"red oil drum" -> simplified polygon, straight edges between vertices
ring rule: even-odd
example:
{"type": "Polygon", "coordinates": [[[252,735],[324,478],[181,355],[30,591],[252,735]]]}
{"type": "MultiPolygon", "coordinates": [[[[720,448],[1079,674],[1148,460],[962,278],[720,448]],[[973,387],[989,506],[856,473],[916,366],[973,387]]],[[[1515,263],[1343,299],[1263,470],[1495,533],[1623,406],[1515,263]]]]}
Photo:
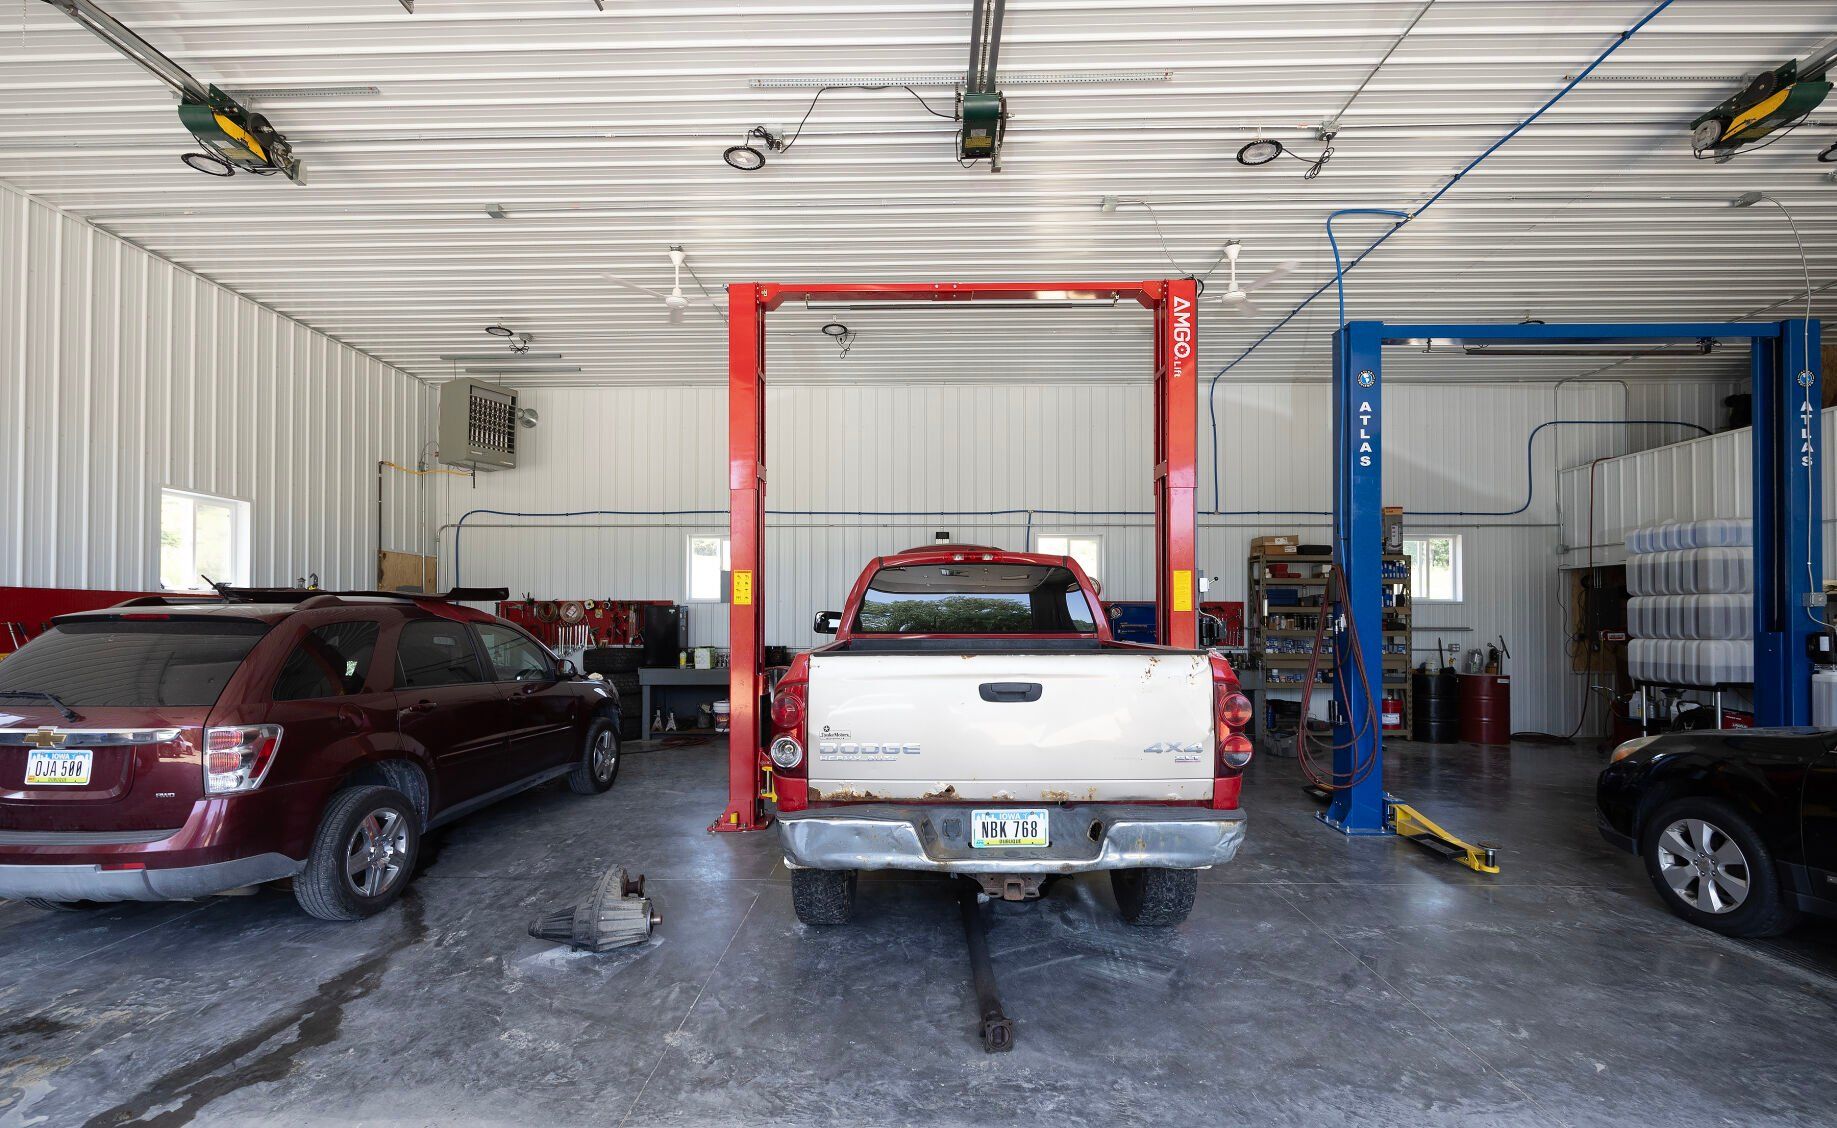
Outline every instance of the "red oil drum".
{"type": "Polygon", "coordinates": [[[1510,679],[1508,675],[1486,674],[1460,675],[1460,735],[1462,742],[1498,745],[1509,744],[1511,728],[1510,711],[1510,679]]]}

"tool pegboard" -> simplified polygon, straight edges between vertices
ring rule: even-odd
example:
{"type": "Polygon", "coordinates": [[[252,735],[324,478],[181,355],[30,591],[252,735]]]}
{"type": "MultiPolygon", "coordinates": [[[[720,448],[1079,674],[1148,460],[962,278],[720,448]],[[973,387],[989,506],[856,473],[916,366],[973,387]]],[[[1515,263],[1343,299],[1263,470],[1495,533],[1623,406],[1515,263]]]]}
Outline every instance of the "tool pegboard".
{"type": "Polygon", "coordinates": [[[670,600],[621,600],[594,598],[568,599],[540,599],[526,597],[522,599],[501,601],[496,608],[499,616],[519,625],[548,646],[558,647],[567,628],[584,629],[588,646],[638,646],[644,643],[644,607],[673,607],[670,600]]]}

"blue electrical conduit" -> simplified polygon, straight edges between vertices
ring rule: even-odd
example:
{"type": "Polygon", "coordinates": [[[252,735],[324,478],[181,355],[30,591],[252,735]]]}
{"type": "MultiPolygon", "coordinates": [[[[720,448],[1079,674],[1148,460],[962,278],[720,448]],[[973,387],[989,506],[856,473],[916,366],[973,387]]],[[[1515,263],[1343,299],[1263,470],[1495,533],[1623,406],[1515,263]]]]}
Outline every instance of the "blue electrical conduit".
{"type": "Polygon", "coordinates": [[[1501,517],[1518,515],[1529,509],[1535,497],[1535,478],[1533,460],[1533,448],[1536,436],[1547,428],[1563,426],[1634,426],[1638,425],[1690,427],[1705,435],[1712,433],[1708,428],[1696,423],[1672,420],[1580,420],[1553,420],[1542,423],[1535,427],[1527,438],[1525,457],[1527,472],[1527,495],[1525,501],[1515,509],[1499,511],[1410,511],[1410,516],[1423,517],[1501,517]]]}
{"type": "MultiPolygon", "coordinates": [[[[1217,381],[1283,328],[1330,287],[1339,286],[1341,293],[1341,322],[1343,326],[1343,275],[1361,263],[1407,223],[1431,208],[1468,174],[1541,117],[1591,74],[1626,42],[1672,4],[1674,0],[1662,0],[1643,17],[1623,33],[1586,67],[1536,110],[1457,172],[1423,203],[1388,229],[1348,264],[1340,267],[1336,248],[1336,278],[1324,283],[1305,297],[1272,327],[1214,375],[1208,392],[1213,448],[1216,453],[1218,441],[1215,399],[1217,381]]],[[[1221,503],[1216,457],[1214,463],[1214,507],[1221,503]]],[[[1399,213],[1370,209],[1353,209],[1370,213],[1395,215],[1399,213]]],[[[1330,215],[1327,226],[1330,243],[1332,234],[1330,215]]]]}
{"type": "MultiPolygon", "coordinates": [[[[1011,508],[988,510],[767,510],[767,516],[818,517],[981,517],[1026,516],[1026,543],[1031,544],[1031,532],[1035,515],[1083,517],[1145,517],[1154,515],[1148,510],[1089,510],[1038,508],[1011,508]]],[[[1432,517],[1511,517],[1528,511],[1535,498],[1533,447],[1537,435],[1547,428],[1563,426],[1663,426],[1690,427],[1707,436],[1711,431],[1699,424],[1674,420],[1582,420],[1549,420],[1535,427],[1526,440],[1527,498],[1517,509],[1497,511],[1412,511],[1411,516],[1432,517]]],[[[508,511],[484,508],[469,510],[454,523],[454,587],[460,586],[461,560],[460,541],[466,521],[478,515],[534,518],[602,516],[617,517],[731,517],[727,509],[534,511],[508,511]]],[[[1265,517],[1331,517],[1331,511],[1281,510],[1226,510],[1197,510],[1197,516],[1225,517],[1242,516],[1265,517]]]]}
{"type": "MultiPolygon", "coordinates": [[[[579,517],[715,517],[731,519],[728,509],[533,511],[508,511],[484,508],[466,511],[454,524],[454,587],[461,586],[461,537],[467,520],[479,515],[531,518],[579,517]]],[[[1059,516],[1150,516],[1149,511],[1108,511],[1013,508],[1009,509],[974,511],[917,511],[767,510],[767,516],[940,517],[965,516],[982,517],[1027,515],[1028,543],[1031,539],[1032,518],[1036,514],[1059,516]]]]}

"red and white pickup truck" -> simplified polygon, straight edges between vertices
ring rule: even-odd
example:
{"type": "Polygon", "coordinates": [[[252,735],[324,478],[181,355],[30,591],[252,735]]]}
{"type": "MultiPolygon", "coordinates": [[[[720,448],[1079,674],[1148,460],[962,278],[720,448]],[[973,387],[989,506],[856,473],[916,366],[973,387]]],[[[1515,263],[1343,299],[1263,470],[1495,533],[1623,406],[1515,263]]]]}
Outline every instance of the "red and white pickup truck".
{"type": "Polygon", "coordinates": [[[1198,871],[1233,859],[1245,833],[1238,792],[1253,746],[1243,732],[1252,710],[1222,654],[1113,641],[1094,585],[1073,559],[966,545],[942,545],[874,559],[853,587],[844,611],[818,614],[816,630],[837,635],[836,642],[797,657],[773,690],[770,749],[784,852],[800,921],[839,925],[851,917],[858,871],[896,869],[958,874],[976,879],[991,897],[1028,900],[1053,876],[1108,870],[1123,920],[1135,925],[1172,925],[1184,919],[1194,902],[1198,871]]]}

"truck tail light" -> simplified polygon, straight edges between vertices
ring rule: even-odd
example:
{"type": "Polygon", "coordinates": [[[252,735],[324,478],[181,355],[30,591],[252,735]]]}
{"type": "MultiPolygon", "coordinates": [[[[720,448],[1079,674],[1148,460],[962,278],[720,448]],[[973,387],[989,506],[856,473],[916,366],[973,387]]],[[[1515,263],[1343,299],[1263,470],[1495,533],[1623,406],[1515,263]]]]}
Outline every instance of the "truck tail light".
{"type": "Polygon", "coordinates": [[[771,708],[771,715],[774,728],[780,733],[797,734],[802,731],[806,710],[803,685],[786,685],[782,684],[774,690],[771,708]]]}
{"type": "Polygon", "coordinates": [[[1253,742],[1243,733],[1255,713],[1248,698],[1233,687],[1221,685],[1214,690],[1217,704],[1217,743],[1219,759],[1219,771],[1234,773],[1242,770],[1251,760],[1254,750],[1253,742]]]}
{"type": "Polygon", "coordinates": [[[211,795],[233,794],[250,791],[260,786],[272,765],[284,731],[280,725],[265,725],[212,727],[205,730],[203,757],[205,792],[211,795]]]}

